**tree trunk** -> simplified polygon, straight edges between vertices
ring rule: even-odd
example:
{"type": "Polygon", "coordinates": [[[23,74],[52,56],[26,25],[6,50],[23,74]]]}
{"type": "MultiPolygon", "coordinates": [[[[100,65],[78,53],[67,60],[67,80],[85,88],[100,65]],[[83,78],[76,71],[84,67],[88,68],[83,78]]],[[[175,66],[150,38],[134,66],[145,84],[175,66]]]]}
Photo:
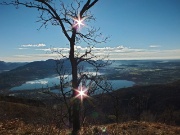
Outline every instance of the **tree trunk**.
{"type": "Polygon", "coordinates": [[[78,89],[78,85],[77,70],[77,61],[75,57],[74,56],[74,43],[76,42],[72,41],[70,44],[70,55],[69,57],[71,62],[72,72],[72,92],[73,104],[72,108],[73,106],[72,114],[73,112],[72,117],[73,130],[72,134],[74,135],[77,135],[79,130],[80,130],[80,118],[79,114],[80,112],[79,99],[77,98],[74,99],[75,96],[76,98],[77,93],[78,92],[74,91],[78,89]]]}
{"type": "Polygon", "coordinates": [[[80,130],[80,120],[79,117],[80,119],[79,114],[79,109],[80,111],[79,107],[79,103],[78,99],[75,99],[74,103],[73,104],[73,130],[72,134],[74,135],[78,135],[78,131],[80,130]]]}

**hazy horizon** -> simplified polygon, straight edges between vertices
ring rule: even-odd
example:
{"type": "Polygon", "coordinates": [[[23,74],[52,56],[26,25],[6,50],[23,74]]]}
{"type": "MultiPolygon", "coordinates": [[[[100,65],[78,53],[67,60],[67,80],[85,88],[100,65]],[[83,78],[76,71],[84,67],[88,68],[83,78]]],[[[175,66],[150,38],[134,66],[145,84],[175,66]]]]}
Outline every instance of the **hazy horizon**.
{"type": "MultiPolygon", "coordinates": [[[[172,58],[173,59],[117,59],[119,60],[115,59],[110,59],[110,61],[180,61],[180,58],[176,59],[172,58]]],[[[56,60],[58,59],[53,59],[49,58],[49,59],[40,60],[28,61],[6,61],[0,60],[0,61],[8,63],[25,63],[28,62],[26,63],[34,62],[43,61],[52,60],[56,60]]]]}

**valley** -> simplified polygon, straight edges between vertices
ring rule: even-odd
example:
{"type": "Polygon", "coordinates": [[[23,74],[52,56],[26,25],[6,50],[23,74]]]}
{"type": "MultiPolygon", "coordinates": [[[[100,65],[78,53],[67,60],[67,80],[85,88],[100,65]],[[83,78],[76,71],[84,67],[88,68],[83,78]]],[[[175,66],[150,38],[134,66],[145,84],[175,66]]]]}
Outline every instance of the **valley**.
{"type": "MultiPolygon", "coordinates": [[[[100,74],[104,74],[108,80],[125,80],[135,82],[135,85],[139,85],[160,84],[164,84],[172,82],[180,79],[180,60],[171,60],[167,61],[161,60],[146,60],[148,61],[142,60],[132,60],[126,61],[120,60],[118,61],[113,61],[111,65],[105,67],[99,71],[100,74]]],[[[1,91],[5,90],[9,90],[14,87],[20,86],[25,83],[31,81],[35,81],[40,79],[42,80],[45,78],[58,77],[59,75],[57,74],[56,67],[56,61],[52,60],[49,60],[45,61],[40,61],[29,63],[23,66],[20,66],[16,68],[6,72],[0,73],[0,89],[1,91]]],[[[84,72],[85,71],[93,71],[93,67],[92,69],[90,64],[83,64],[85,68],[84,72]]],[[[70,71],[70,65],[69,61],[66,61],[65,66],[64,64],[65,69],[70,71]]],[[[41,87],[44,87],[43,82],[38,84],[43,86],[41,87]]],[[[53,85],[58,85],[58,81],[54,81],[57,83],[53,85]]],[[[48,81],[44,80],[46,81],[46,85],[48,85],[48,81]]],[[[25,89],[34,89],[30,87],[25,89]]],[[[51,82],[51,86],[52,84],[54,82],[51,82]]]]}
{"type": "MultiPolygon", "coordinates": [[[[112,86],[117,86],[110,92],[103,92],[98,94],[90,95],[90,97],[84,99],[81,107],[84,114],[80,116],[86,119],[83,121],[84,129],[90,123],[97,126],[96,128],[87,130],[97,130],[97,132],[101,132],[99,125],[108,125],[114,123],[119,123],[117,126],[123,125],[123,123],[127,124],[131,123],[133,125],[144,126],[144,123],[147,123],[146,127],[152,125],[152,121],[157,126],[159,122],[172,125],[173,131],[171,131],[165,124],[164,127],[169,130],[157,129],[147,131],[140,129],[139,131],[143,133],[163,132],[169,134],[176,134],[179,132],[179,128],[175,129],[180,125],[180,112],[179,108],[180,96],[180,89],[179,85],[180,81],[180,60],[172,60],[168,61],[156,60],[152,61],[148,60],[149,61],[115,61],[107,67],[100,70],[99,76],[105,76],[109,80],[113,80],[117,83],[112,84],[112,86]],[[126,81],[133,82],[133,85],[122,88],[120,84],[121,80],[124,84],[126,81]]],[[[67,129],[66,133],[70,131],[65,125],[63,120],[68,121],[64,114],[68,114],[64,103],[62,94],[58,93],[53,90],[59,90],[59,82],[58,75],[54,70],[56,65],[53,60],[31,63],[18,67],[17,68],[0,74],[0,88],[1,92],[0,99],[1,113],[0,121],[3,128],[2,133],[11,132],[7,127],[5,123],[12,123],[12,121],[21,123],[21,125],[12,126],[13,130],[12,132],[32,132],[26,130],[26,126],[34,127],[29,125],[38,125],[41,127],[52,128],[60,131],[67,129]],[[23,128],[20,130],[16,131],[15,127],[23,128]],[[2,82],[6,82],[8,87],[2,82]]],[[[129,128],[130,124],[128,127],[123,126],[123,128],[129,129],[124,131],[131,133],[132,131],[136,132],[133,128],[129,128]]],[[[92,71],[91,67],[86,65],[86,70],[92,71]]],[[[112,128],[111,129],[107,126],[108,132],[116,130],[112,128]]],[[[118,133],[122,130],[118,129],[116,132],[118,133]]],[[[68,63],[65,68],[69,68],[68,63]]],[[[65,100],[69,100],[68,95],[65,100]]],[[[47,132],[42,130],[39,132],[47,132]]],[[[53,133],[56,133],[52,130],[53,133]]]]}

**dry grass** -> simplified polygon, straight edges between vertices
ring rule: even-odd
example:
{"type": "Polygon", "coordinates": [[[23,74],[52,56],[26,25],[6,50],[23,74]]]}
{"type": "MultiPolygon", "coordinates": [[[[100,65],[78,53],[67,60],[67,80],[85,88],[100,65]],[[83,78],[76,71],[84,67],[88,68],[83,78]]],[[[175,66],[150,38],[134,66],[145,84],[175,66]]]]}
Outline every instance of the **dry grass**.
{"type": "MultiPolygon", "coordinates": [[[[113,124],[97,126],[91,126],[82,128],[79,134],[82,135],[180,135],[180,127],[169,126],[164,124],[159,123],[155,123],[141,122],[134,121],[132,122],[128,122],[120,124],[113,124]]],[[[68,135],[70,134],[70,130],[60,130],[53,125],[45,125],[47,126],[41,125],[37,125],[27,124],[22,121],[18,119],[13,119],[15,120],[11,120],[0,122],[0,134],[3,135],[68,135]]]]}
{"type": "Polygon", "coordinates": [[[53,125],[39,125],[35,124],[37,125],[27,124],[23,122],[24,121],[17,119],[13,119],[15,120],[11,120],[0,122],[0,135],[63,135],[68,134],[68,131],[66,130],[60,130],[53,125]]]}
{"type": "Polygon", "coordinates": [[[116,135],[180,135],[180,127],[169,126],[164,124],[159,123],[155,123],[143,122],[131,121],[133,122],[129,122],[118,124],[112,124],[100,126],[94,126],[82,129],[81,131],[81,135],[116,135]]]}
{"type": "MultiPolygon", "coordinates": [[[[53,116],[53,115],[50,110],[46,109],[48,108],[29,106],[24,104],[16,103],[12,103],[8,102],[0,101],[0,135],[69,135],[71,134],[71,130],[65,129],[60,129],[55,126],[57,125],[56,121],[52,121],[54,117],[50,117],[53,116]]],[[[90,125],[87,127],[83,127],[79,133],[79,135],[180,135],[180,127],[178,127],[167,125],[160,123],[140,122],[134,121],[130,121],[132,122],[127,122],[119,124],[98,125],[94,126],[95,125],[90,125]]],[[[56,119],[58,119],[57,116],[56,119]]]]}

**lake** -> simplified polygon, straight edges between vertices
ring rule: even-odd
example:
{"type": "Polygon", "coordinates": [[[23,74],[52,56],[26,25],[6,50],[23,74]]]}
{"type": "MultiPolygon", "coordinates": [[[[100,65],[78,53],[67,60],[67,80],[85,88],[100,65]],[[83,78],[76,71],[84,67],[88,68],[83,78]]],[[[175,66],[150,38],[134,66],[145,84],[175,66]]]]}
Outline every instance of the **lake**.
{"type": "MultiPolygon", "coordinates": [[[[45,88],[52,87],[56,85],[57,85],[61,84],[58,82],[60,82],[59,77],[48,77],[50,78],[39,79],[31,81],[28,81],[20,86],[17,86],[10,89],[11,91],[18,90],[28,90],[33,89],[31,90],[36,89],[45,88]]],[[[123,80],[109,80],[107,81],[111,82],[112,86],[114,90],[121,88],[132,87],[135,83],[131,81],[123,80]]]]}

